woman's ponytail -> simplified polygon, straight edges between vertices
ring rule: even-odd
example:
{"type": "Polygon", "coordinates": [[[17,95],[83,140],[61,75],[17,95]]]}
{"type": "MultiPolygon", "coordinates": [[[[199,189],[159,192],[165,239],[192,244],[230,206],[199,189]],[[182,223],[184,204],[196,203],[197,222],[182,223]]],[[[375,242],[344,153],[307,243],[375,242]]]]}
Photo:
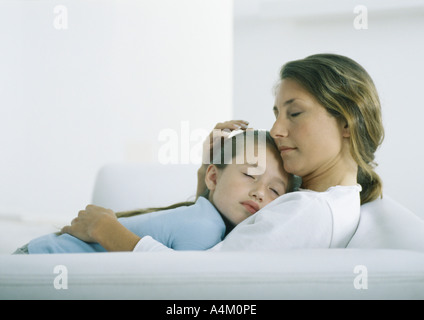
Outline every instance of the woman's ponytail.
{"type": "Polygon", "coordinates": [[[361,204],[363,204],[374,200],[378,198],[378,197],[382,197],[382,181],[379,175],[375,171],[371,169],[366,172],[360,167],[358,169],[358,174],[357,178],[358,182],[362,187],[362,190],[360,194],[361,204]]]}

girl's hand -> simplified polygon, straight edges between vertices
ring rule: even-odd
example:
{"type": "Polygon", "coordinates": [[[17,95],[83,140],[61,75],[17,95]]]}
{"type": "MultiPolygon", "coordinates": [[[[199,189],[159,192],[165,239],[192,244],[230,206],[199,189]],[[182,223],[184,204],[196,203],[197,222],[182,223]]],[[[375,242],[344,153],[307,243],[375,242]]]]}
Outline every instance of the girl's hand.
{"type": "Polygon", "coordinates": [[[61,232],[70,234],[78,238],[83,241],[88,242],[98,242],[101,235],[102,231],[107,224],[118,222],[115,214],[112,210],[93,205],[88,205],[85,209],[80,211],[77,218],[73,219],[70,226],[66,226],[62,228],[61,232]]]}

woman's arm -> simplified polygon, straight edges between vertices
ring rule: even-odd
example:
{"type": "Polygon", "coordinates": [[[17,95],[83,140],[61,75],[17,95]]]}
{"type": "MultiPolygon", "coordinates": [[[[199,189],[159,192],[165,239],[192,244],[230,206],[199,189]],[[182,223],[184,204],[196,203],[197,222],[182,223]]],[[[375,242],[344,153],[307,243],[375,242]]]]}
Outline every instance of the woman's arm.
{"type": "MultiPolygon", "coordinates": [[[[231,231],[225,239],[209,250],[218,251],[270,251],[291,249],[298,248],[326,248],[330,247],[333,235],[333,226],[332,211],[327,201],[315,193],[303,192],[294,192],[283,195],[253,215],[244,220],[231,231]]],[[[169,250],[158,241],[151,237],[147,236],[142,238],[137,245],[134,251],[160,251],[169,250]]],[[[352,229],[355,230],[356,226],[355,224],[352,229]]]]}
{"type": "Polygon", "coordinates": [[[73,220],[70,226],[66,226],[60,231],[63,233],[68,233],[86,242],[95,242],[100,244],[108,251],[132,251],[141,238],[123,226],[117,219],[115,213],[111,210],[89,204],[86,209],[79,212],[78,217],[73,220]]]}

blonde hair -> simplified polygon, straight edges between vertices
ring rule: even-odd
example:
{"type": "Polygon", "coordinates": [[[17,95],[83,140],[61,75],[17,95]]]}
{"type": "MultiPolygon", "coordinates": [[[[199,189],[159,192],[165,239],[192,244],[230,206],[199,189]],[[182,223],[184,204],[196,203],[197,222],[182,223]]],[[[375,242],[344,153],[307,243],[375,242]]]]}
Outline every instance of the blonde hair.
{"type": "Polygon", "coordinates": [[[280,72],[280,80],[289,78],[296,81],[312,94],[329,113],[337,118],[346,121],[350,129],[350,148],[352,156],[358,165],[358,172],[357,181],[362,186],[361,199],[362,204],[372,201],[382,196],[382,180],[374,170],[377,165],[374,154],[384,139],[384,130],[382,122],[381,107],[379,97],[373,81],[365,69],[355,61],[344,56],[333,54],[317,54],[309,56],[304,59],[289,62],[283,66],[280,72]]]}

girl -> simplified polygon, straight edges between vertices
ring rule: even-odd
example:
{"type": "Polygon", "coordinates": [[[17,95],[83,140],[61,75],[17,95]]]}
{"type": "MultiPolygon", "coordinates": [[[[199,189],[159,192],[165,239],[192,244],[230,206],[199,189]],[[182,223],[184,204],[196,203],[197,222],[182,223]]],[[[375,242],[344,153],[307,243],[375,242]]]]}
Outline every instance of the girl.
{"type": "MultiPolygon", "coordinates": [[[[213,156],[213,163],[207,167],[204,180],[207,188],[204,194],[198,197],[196,203],[182,203],[166,208],[149,210],[158,211],[139,215],[144,211],[136,211],[117,214],[119,223],[128,230],[139,236],[150,235],[167,247],[177,250],[204,250],[212,247],[222,240],[234,226],[264,207],[273,200],[292,189],[293,185],[292,177],[284,171],[282,162],[275,144],[267,131],[243,131],[226,140],[213,156]],[[253,146],[255,164],[250,164],[244,160],[249,159],[248,145],[253,146]]],[[[57,235],[50,234],[33,240],[27,245],[28,253],[65,253],[88,252],[101,252],[107,249],[98,243],[85,242],[68,234],[57,235]]],[[[86,210],[106,210],[100,207],[88,206],[86,210]]],[[[84,216],[84,211],[79,214],[84,216]]]]}

